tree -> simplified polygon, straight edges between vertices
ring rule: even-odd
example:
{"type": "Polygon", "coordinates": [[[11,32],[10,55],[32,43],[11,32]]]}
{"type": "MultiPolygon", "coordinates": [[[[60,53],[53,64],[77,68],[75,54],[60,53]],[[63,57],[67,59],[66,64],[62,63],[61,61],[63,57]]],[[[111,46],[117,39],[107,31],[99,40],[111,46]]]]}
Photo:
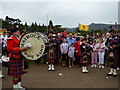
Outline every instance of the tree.
{"type": "Polygon", "coordinates": [[[34,30],[37,31],[38,31],[38,26],[36,22],[35,22],[34,26],[34,30]]]}
{"type": "Polygon", "coordinates": [[[53,28],[54,31],[57,32],[63,32],[64,31],[61,27],[63,26],[61,25],[55,25],[53,28]]]}
{"type": "Polygon", "coordinates": [[[9,30],[13,27],[19,26],[20,27],[21,20],[19,19],[9,18],[11,17],[6,16],[4,21],[2,23],[2,27],[7,29],[8,30],[9,30]]]}
{"type": "Polygon", "coordinates": [[[8,17],[9,16],[6,16],[5,21],[9,23],[9,24],[20,25],[21,21],[21,20],[8,17]]]}
{"type": "Polygon", "coordinates": [[[53,30],[53,23],[51,19],[49,22],[49,26],[48,26],[50,30],[53,30]]]}
{"type": "Polygon", "coordinates": [[[57,28],[61,28],[63,26],[61,25],[56,25],[53,27],[57,28]]]}
{"type": "Polygon", "coordinates": [[[28,30],[28,26],[26,21],[25,23],[24,28],[26,30],[28,30]]]}
{"type": "Polygon", "coordinates": [[[21,30],[24,30],[24,25],[22,24],[20,24],[19,27],[21,30]]]}
{"type": "Polygon", "coordinates": [[[53,28],[53,23],[51,19],[49,22],[49,26],[50,24],[53,28]]]}
{"type": "Polygon", "coordinates": [[[30,31],[33,32],[34,32],[34,22],[33,24],[32,22],[30,31]]]}

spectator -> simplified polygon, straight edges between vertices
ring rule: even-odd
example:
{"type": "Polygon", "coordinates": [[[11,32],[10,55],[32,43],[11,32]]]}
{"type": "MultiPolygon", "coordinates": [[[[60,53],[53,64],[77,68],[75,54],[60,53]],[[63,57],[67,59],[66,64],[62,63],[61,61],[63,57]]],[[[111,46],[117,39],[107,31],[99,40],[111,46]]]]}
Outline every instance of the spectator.
{"type": "Polygon", "coordinates": [[[68,44],[66,43],[66,39],[63,39],[63,42],[60,46],[61,53],[62,57],[62,65],[63,67],[66,66],[67,57],[68,49],[68,44]]]}
{"type": "Polygon", "coordinates": [[[74,63],[73,63],[75,60],[74,54],[75,50],[74,43],[71,43],[71,44],[68,51],[69,61],[69,67],[74,67],[74,63]]]}
{"type": "Polygon", "coordinates": [[[75,45],[76,41],[75,39],[74,39],[72,34],[70,33],[68,38],[66,40],[68,44],[69,47],[71,44],[72,43],[74,43],[75,45]]]}

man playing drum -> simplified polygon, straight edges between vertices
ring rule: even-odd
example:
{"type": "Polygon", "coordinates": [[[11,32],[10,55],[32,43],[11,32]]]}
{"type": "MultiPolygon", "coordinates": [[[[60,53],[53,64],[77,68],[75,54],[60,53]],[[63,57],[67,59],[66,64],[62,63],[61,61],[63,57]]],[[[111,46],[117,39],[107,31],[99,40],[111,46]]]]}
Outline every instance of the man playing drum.
{"type": "Polygon", "coordinates": [[[10,67],[9,75],[12,76],[13,76],[13,89],[24,88],[22,87],[21,86],[21,78],[22,80],[21,76],[23,75],[22,69],[22,65],[23,61],[21,58],[21,54],[20,53],[29,49],[31,46],[30,44],[26,44],[24,47],[20,48],[19,47],[19,41],[20,43],[19,38],[20,33],[18,28],[13,28],[9,31],[11,31],[12,36],[7,39],[7,49],[9,53],[10,61],[10,65],[9,69],[10,67]]]}

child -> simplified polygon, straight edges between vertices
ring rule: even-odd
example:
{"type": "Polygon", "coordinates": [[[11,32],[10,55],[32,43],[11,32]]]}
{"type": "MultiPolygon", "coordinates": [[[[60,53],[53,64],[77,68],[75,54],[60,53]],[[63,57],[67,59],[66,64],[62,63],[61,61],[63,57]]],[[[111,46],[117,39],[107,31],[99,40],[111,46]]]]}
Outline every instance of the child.
{"type": "Polygon", "coordinates": [[[95,67],[96,69],[97,65],[96,67],[98,53],[96,48],[97,42],[98,41],[94,40],[92,45],[91,46],[93,50],[91,57],[92,55],[91,60],[91,62],[92,66],[90,67],[95,67]]]}
{"type": "Polygon", "coordinates": [[[62,66],[65,67],[66,65],[67,56],[68,48],[68,44],[66,43],[66,39],[63,39],[63,42],[60,46],[60,48],[62,56],[62,66]]]}
{"type": "Polygon", "coordinates": [[[74,54],[75,50],[74,43],[71,43],[70,47],[69,48],[68,54],[69,58],[69,67],[72,67],[70,66],[74,67],[73,62],[74,60],[75,62],[74,54]]]}
{"type": "Polygon", "coordinates": [[[99,43],[97,44],[96,48],[98,49],[99,61],[99,68],[104,68],[104,60],[105,50],[107,47],[106,48],[105,43],[103,39],[101,38],[99,43]]]}
{"type": "Polygon", "coordinates": [[[55,71],[54,65],[55,53],[55,49],[53,45],[54,45],[54,41],[52,40],[51,39],[50,44],[48,48],[48,55],[47,53],[48,57],[48,71],[52,71],[50,70],[55,71]]]}

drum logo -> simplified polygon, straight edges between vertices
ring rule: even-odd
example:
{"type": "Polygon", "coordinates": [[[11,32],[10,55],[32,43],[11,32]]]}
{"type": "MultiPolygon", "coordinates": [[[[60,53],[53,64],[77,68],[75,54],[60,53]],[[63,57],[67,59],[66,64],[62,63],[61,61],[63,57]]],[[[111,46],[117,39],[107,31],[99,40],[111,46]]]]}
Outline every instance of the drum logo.
{"type": "Polygon", "coordinates": [[[45,49],[45,44],[43,40],[41,35],[37,33],[31,33],[24,35],[21,39],[20,43],[20,47],[24,47],[25,44],[29,43],[33,46],[31,48],[24,52],[22,52],[22,55],[26,58],[30,60],[36,60],[40,58],[43,54],[45,49]]]}

